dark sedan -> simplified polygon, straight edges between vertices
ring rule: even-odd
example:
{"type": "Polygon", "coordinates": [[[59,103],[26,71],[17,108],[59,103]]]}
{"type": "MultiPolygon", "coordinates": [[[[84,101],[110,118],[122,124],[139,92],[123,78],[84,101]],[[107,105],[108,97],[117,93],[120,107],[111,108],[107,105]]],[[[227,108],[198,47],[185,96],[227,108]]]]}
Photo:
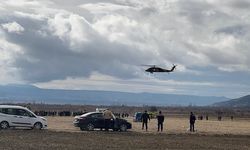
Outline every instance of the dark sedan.
{"type": "MultiPolygon", "coordinates": [[[[79,127],[80,127],[81,130],[86,130],[91,131],[95,129],[101,129],[101,130],[105,128],[105,126],[103,114],[102,112],[90,112],[85,114],[84,114],[80,116],[76,116],[73,123],[74,123],[74,126],[79,127]]],[[[132,127],[131,123],[130,123],[123,119],[117,118],[114,115],[113,118],[109,127],[109,129],[111,129],[115,131],[121,131],[123,132],[128,130],[126,129],[131,129],[132,127]]]]}

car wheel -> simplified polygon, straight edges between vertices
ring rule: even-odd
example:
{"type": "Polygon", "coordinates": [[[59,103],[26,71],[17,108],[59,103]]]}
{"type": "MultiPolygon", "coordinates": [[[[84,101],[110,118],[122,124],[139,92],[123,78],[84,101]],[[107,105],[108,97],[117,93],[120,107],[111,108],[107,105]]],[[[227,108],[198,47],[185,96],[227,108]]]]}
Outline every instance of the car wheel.
{"type": "Polygon", "coordinates": [[[123,132],[127,131],[127,126],[124,124],[123,123],[120,127],[120,131],[123,132]]]}
{"type": "Polygon", "coordinates": [[[88,131],[93,131],[94,129],[94,125],[91,123],[89,123],[86,128],[87,128],[88,131]]]}
{"type": "Polygon", "coordinates": [[[8,129],[9,127],[9,123],[6,121],[4,121],[0,123],[0,128],[3,129],[8,129]]]}
{"type": "Polygon", "coordinates": [[[80,125],[80,130],[83,131],[85,130],[85,127],[81,126],[80,125]]]}
{"type": "Polygon", "coordinates": [[[114,128],[113,127],[113,131],[118,131],[120,129],[114,128]]]}
{"type": "Polygon", "coordinates": [[[40,130],[42,129],[42,124],[40,122],[36,122],[38,123],[35,123],[33,129],[40,130]]]}

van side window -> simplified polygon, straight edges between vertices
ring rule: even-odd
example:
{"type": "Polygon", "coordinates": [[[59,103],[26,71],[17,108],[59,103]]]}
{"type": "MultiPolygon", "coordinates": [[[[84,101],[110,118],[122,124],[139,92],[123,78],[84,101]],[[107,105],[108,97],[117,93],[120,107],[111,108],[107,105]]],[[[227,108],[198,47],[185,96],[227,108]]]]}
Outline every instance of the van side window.
{"type": "Polygon", "coordinates": [[[10,114],[8,112],[8,108],[2,108],[2,113],[6,114],[10,114]]]}
{"type": "Polygon", "coordinates": [[[14,110],[10,108],[1,108],[1,113],[5,114],[14,115],[15,115],[14,110]]]}
{"type": "Polygon", "coordinates": [[[0,113],[11,115],[26,116],[30,117],[34,117],[35,119],[35,116],[31,113],[23,109],[19,109],[7,108],[0,108],[0,113]]]}
{"type": "Polygon", "coordinates": [[[0,113],[7,114],[7,109],[5,108],[1,108],[0,111],[0,113]]]}
{"type": "Polygon", "coordinates": [[[24,110],[20,109],[16,109],[16,115],[21,116],[27,116],[27,115],[24,110]]]}
{"type": "Polygon", "coordinates": [[[8,114],[8,109],[6,108],[2,108],[1,111],[1,113],[6,114],[8,114]]]}
{"type": "Polygon", "coordinates": [[[36,117],[34,115],[27,111],[23,109],[16,109],[16,115],[21,116],[34,117],[36,117]]]}
{"type": "Polygon", "coordinates": [[[12,115],[16,115],[16,109],[8,108],[7,109],[7,114],[12,115]]]}

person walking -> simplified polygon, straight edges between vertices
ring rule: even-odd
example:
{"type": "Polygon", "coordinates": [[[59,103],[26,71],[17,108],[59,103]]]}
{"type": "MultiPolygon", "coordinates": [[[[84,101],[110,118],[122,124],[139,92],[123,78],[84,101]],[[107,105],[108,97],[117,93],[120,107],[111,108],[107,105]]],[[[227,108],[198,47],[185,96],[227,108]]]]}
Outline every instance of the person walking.
{"type": "Polygon", "coordinates": [[[157,114],[158,128],[158,132],[161,131],[162,133],[163,129],[164,116],[160,110],[158,116],[157,114]]]}
{"type": "Polygon", "coordinates": [[[195,115],[194,115],[192,111],[190,114],[190,132],[195,132],[194,127],[194,126],[196,119],[195,115]]]}
{"type": "Polygon", "coordinates": [[[105,126],[105,130],[108,131],[111,125],[111,119],[113,119],[113,113],[108,109],[106,109],[103,114],[104,116],[104,120],[105,118],[104,122],[105,126]]]}
{"type": "Polygon", "coordinates": [[[149,115],[145,109],[145,112],[143,113],[141,117],[142,123],[142,130],[144,130],[144,125],[146,128],[146,132],[148,129],[148,122],[150,119],[149,115]]]}

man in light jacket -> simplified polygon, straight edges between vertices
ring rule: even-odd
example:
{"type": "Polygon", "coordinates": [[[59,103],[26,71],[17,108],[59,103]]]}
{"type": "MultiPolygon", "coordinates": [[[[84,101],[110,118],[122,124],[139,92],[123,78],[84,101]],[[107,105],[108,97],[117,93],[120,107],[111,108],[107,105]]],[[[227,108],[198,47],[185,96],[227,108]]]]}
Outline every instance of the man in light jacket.
{"type": "Polygon", "coordinates": [[[104,120],[105,126],[105,130],[108,131],[111,125],[111,119],[113,119],[113,113],[108,109],[107,108],[104,112],[104,116],[105,122],[104,120]]]}

